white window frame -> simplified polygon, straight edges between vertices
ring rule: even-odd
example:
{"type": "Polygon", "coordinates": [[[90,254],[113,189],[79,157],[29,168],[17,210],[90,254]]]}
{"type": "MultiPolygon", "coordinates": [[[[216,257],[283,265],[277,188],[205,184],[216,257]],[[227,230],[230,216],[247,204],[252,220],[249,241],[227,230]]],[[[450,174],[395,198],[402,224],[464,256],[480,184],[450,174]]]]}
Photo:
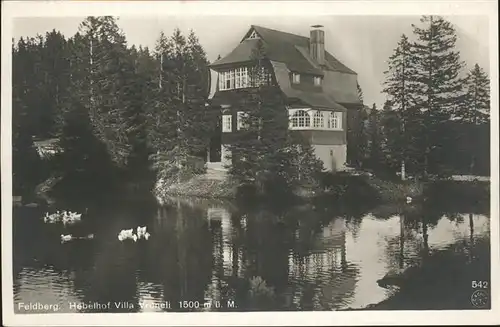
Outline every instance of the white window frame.
{"type": "Polygon", "coordinates": [[[290,125],[292,129],[310,129],[311,127],[311,118],[309,114],[306,110],[298,110],[293,113],[293,114],[291,118],[290,125]]]}
{"type": "Polygon", "coordinates": [[[343,112],[337,111],[331,111],[313,110],[310,108],[297,108],[295,109],[289,108],[289,130],[313,130],[336,131],[343,131],[343,112]]]}
{"type": "Polygon", "coordinates": [[[324,129],[324,116],[323,112],[318,110],[318,111],[315,112],[313,116],[313,127],[315,128],[324,129]]]}
{"type": "Polygon", "coordinates": [[[321,86],[322,82],[322,77],[318,76],[314,76],[314,85],[317,86],[321,86]]]}
{"type": "Polygon", "coordinates": [[[222,116],[222,132],[225,133],[232,132],[232,115],[227,115],[227,114],[222,116]]]}
{"type": "Polygon", "coordinates": [[[234,89],[245,88],[249,87],[248,67],[240,67],[225,71],[219,72],[219,89],[221,91],[234,89]]]}
{"type": "Polygon", "coordinates": [[[237,113],[237,130],[243,130],[248,128],[248,122],[243,121],[243,120],[248,118],[248,113],[240,111],[238,112],[237,113]]]}
{"type": "Polygon", "coordinates": [[[330,112],[328,118],[328,129],[335,130],[342,130],[342,112],[330,112]]]}
{"type": "Polygon", "coordinates": [[[298,73],[292,73],[292,83],[295,84],[299,84],[300,82],[300,74],[298,73]]]}

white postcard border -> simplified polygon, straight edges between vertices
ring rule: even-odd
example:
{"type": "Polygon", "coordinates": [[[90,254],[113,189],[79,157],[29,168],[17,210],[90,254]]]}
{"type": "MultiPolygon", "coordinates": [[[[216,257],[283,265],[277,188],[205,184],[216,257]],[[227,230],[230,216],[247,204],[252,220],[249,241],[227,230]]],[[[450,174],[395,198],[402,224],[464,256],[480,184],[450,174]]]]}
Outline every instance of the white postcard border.
{"type": "Polygon", "coordinates": [[[254,2],[206,1],[153,2],[139,1],[122,2],[118,1],[105,2],[95,1],[25,1],[21,2],[11,1],[2,2],[2,83],[1,116],[2,222],[2,280],[3,324],[8,325],[110,325],[259,325],[399,325],[448,324],[467,325],[500,323],[499,251],[498,152],[498,7],[497,1],[418,1],[335,1],[313,2],[258,1],[254,2]],[[79,314],[13,314],[12,235],[11,115],[11,53],[12,19],[18,17],[86,16],[103,14],[120,16],[213,15],[270,16],[339,15],[412,15],[429,14],[452,15],[484,15],[489,17],[492,140],[491,147],[491,260],[492,310],[483,311],[366,311],[328,312],[202,313],[79,314]]]}

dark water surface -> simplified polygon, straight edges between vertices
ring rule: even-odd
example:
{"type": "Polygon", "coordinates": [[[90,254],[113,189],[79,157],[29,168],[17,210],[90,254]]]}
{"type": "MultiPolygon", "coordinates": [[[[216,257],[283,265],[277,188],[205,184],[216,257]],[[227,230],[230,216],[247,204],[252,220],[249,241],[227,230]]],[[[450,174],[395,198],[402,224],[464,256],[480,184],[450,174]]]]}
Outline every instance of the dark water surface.
{"type": "MultiPolygon", "coordinates": [[[[470,212],[445,212],[422,205],[383,206],[364,212],[355,206],[344,208],[308,205],[279,208],[261,208],[209,200],[173,199],[162,207],[151,204],[115,200],[100,206],[91,206],[81,223],[68,227],[58,224],[45,224],[42,218],[44,210],[29,208],[16,208],[13,215],[14,235],[14,306],[17,313],[66,312],[109,312],[293,310],[334,310],[364,308],[382,301],[386,309],[413,308],[446,309],[471,308],[472,280],[489,280],[489,215],[470,212]],[[146,226],[152,237],[147,241],[118,241],[119,230],[146,226]],[[382,287],[376,282],[386,275],[410,267],[403,285],[382,287]],[[75,240],[61,245],[60,234],[94,235],[93,240],[75,240]],[[423,301],[417,297],[425,293],[423,301]]],[[[58,209],[78,210],[58,204],[58,209]]]]}

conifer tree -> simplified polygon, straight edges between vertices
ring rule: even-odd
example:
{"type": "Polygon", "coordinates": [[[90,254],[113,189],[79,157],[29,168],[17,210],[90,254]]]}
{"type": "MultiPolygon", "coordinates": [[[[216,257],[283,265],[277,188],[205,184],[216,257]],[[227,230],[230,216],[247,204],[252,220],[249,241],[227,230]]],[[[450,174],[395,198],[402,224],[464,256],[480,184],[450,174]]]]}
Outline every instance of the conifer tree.
{"type": "Polygon", "coordinates": [[[410,162],[414,161],[414,157],[417,152],[413,150],[412,133],[419,124],[419,119],[418,112],[415,110],[411,85],[413,79],[414,69],[412,59],[411,45],[406,35],[403,34],[400,39],[393,53],[389,58],[388,66],[388,70],[384,72],[386,79],[384,83],[384,91],[388,96],[393,112],[385,110],[386,114],[392,116],[384,121],[391,126],[391,140],[388,141],[392,144],[386,150],[391,151],[390,157],[400,162],[401,178],[405,180],[406,165],[410,162]],[[395,118],[400,126],[394,131],[395,118]],[[396,142],[393,138],[400,140],[396,142]],[[397,130],[397,133],[392,132],[397,130]]]}
{"type": "Polygon", "coordinates": [[[379,113],[375,103],[374,103],[370,112],[368,116],[368,128],[367,132],[368,140],[368,144],[370,168],[375,169],[379,169],[382,159],[380,145],[381,147],[379,128],[379,124],[380,122],[379,117],[379,113]]]}
{"type": "Polygon", "coordinates": [[[132,149],[129,139],[136,129],[133,118],[135,109],[133,104],[134,68],[124,35],[120,30],[114,17],[106,16],[102,17],[87,17],[79,28],[89,44],[90,77],[89,94],[89,107],[90,117],[95,135],[105,144],[110,156],[118,167],[125,168],[132,149]]]}
{"type": "Polygon", "coordinates": [[[465,110],[459,114],[462,121],[474,124],[484,124],[489,122],[490,118],[490,81],[486,72],[477,64],[475,64],[474,68],[469,71],[466,80],[466,87],[465,110]]]}
{"type": "Polygon", "coordinates": [[[156,122],[149,134],[149,141],[158,152],[152,156],[155,168],[159,171],[162,178],[178,177],[178,181],[200,172],[203,168],[201,163],[206,154],[205,150],[208,145],[208,132],[215,119],[208,114],[205,104],[208,94],[208,75],[206,55],[195,34],[191,32],[187,39],[177,28],[169,39],[161,32],[155,50],[159,68],[158,91],[155,97],[154,113],[148,113],[149,120],[156,122]]]}
{"type": "Polygon", "coordinates": [[[466,80],[466,95],[464,103],[459,114],[462,131],[468,131],[467,135],[462,135],[463,145],[466,155],[469,159],[469,173],[472,174],[475,172],[478,156],[485,161],[489,160],[489,155],[485,155],[479,150],[488,148],[479,146],[482,142],[481,136],[487,134],[489,130],[490,112],[490,82],[487,73],[476,63],[474,68],[469,71],[466,80]]]}
{"type": "Polygon", "coordinates": [[[423,16],[421,19],[422,27],[413,25],[414,33],[417,38],[416,42],[412,45],[412,58],[415,70],[412,79],[412,91],[415,102],[415,109],[420,112],[420,127],[419,132],[413,133],[413,140],[418,146],[420,151],[419,155],[420,173],[425,177],[430,173],[443,173],[443,165],[445,161],[445,147],[452,145],[449,135],[443,132],[445,124],[457,113],[460,102],[464,100],[463,91],[463,79],[459,76],[464,63],[460,61],[459,53],[455,48],[457,37],[453,25],[441,17],[431,16],[423,16]]]}
{"type": "Polygon", "coordinates": [[[271,69],[263,43],[259,41],[252,54],[252,62],[249,68],[252,88],[246,90],[246,94],[242,105],[245,109],[245,114],[240,118],[245,128],[237,133],[233,142],[230,146],[232,163],[230,170],[231,175],[241,181],[253,181],[259,190],[264,193],[288,191],[299,184],[313,184],[317,182],[318,174],[323,169],[322,164],[315,156],[311,147],[299,133],[293,133],[289,130],[288,115],[283,95],[276,82],[270,73],[271,69]]]}
{"type": "Polygon", "coordinates": [[[365,126],[367,117],[365,107],[363,103],[363,92],[361,87],[357,81],[357,93],[360,105],[348,112],[347,140],[348,145],[347,154],[347,159],[348,163],[360,167],[367,155],[366,149],[366,142],[367,142],[365,126]]]}
{"type": "Polygon", "coordinates": [[[34,167],[40,167],[40,160],[34,146],[32,137],[34,126],[31,119],[29,104],[29,79],[30,75],[27,73],[31,67],[30,63],[29,42],[20,37],[16,48],[13,44],[12,50],[13,54],[12,59],[12,87],[13,91],[12,114],[12,151],[13,189],[14,195],[26,195],[30,192],[39,180],[39,175],[34,167]]]}
{"type": "Polygon", "coordinates": [[[386,100],[383,107],[380,118],[381,134],[381,150],[384,156],[384,163],[386,167],[393,171],[401,169],[401,160],[400,153],[402,153],[403,142],[401,126],[402,127],[401,121],[398,112],[393,109],[391,100],[386,100]]]}

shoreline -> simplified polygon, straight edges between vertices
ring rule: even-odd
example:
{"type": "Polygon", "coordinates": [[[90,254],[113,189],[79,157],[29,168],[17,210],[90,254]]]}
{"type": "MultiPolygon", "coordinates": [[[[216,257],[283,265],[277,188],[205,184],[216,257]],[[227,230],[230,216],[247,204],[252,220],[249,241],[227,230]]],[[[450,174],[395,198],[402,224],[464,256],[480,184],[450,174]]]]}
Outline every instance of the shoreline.
{"type": "MultiPolygon", "coordinates": [[[[436,192],[434,188],[439,187],[464,189],[478,187],[483,190],[489,189],[490,185],[489,177],[483,177],[476,179],[465,178],[459,179],[453,179],[433,180],[416,184],[412,181],[395,181],[374,176],[340,175],[333,175],[333,181],[322,189],[314,191],[304,187],[293,192],[293,196],[301,200],[307,201],[319,198],[324,198],[341,201],[349,197],[368,198],[375,198],[379,204],[385,204],[406,201],[408,196],[414,201],[420,201],[428,193],[436,192]]],[[[153,194],[160,204],[168,197],[193,197],[205,199],[235,200],[239,195],[239,185],[229,179],[207,179],[201,174],[181,183],[160,181],[156,184],[153,194]]]]}

